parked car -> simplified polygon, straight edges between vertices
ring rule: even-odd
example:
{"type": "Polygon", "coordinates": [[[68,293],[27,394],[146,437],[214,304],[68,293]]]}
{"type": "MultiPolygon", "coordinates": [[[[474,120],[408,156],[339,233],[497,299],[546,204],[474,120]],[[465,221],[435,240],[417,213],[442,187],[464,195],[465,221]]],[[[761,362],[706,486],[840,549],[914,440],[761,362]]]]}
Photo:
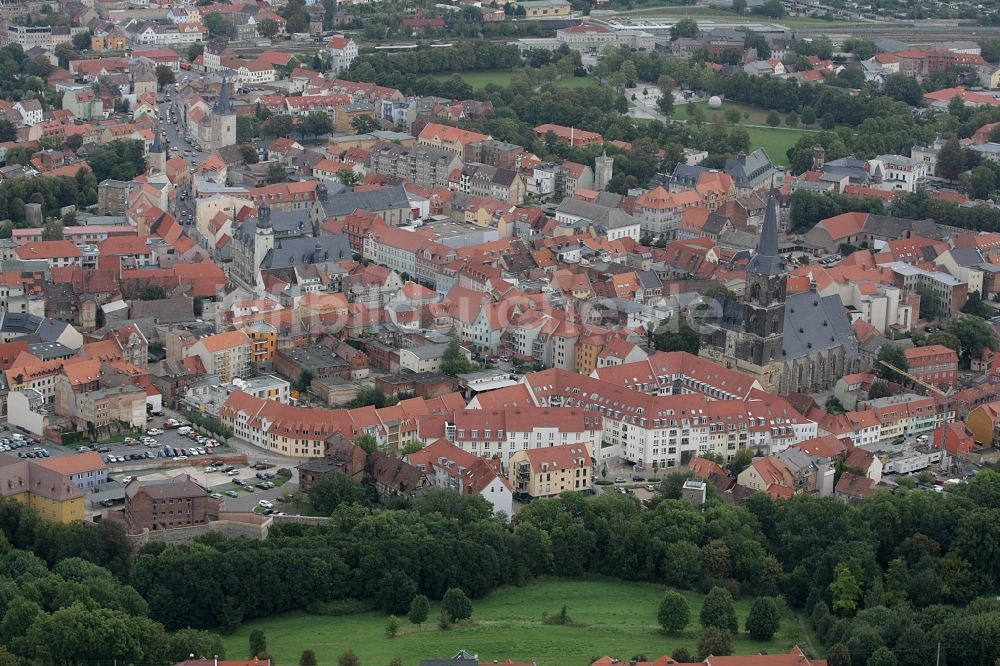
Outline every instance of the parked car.
{"type": "Polygon", "coordinates": [[[617,484],[622,483],[626,483],[626,479],[623,477],[616,477],[613,482],[617,484]]]}
{"type": "Polygon", "coordinates": [[[258,503],[259,506],[266,509],[272,509],[273,507],[273,503],[267,500],[262,499],[258,503]]]}
{"type": "Polygon", "coordinates": [[[229,490],[224,493],[227,497],[236,498],[239,496],[237,492],[233,490],[229,490]]]}

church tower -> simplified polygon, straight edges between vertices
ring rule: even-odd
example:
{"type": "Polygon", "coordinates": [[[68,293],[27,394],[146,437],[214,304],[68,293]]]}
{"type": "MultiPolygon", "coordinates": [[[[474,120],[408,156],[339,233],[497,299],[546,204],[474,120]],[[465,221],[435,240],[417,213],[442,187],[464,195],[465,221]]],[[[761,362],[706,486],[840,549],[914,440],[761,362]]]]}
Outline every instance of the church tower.
{"type": "Polygon", "coordinates": [[[254,252],[253,265],[251,268],[252,274],[249,281],[254,283],[260,267],[269,251],[274,248],[275,243],[274,238],[274,231],[271,222],[271,207],[265,202],[261,202],[257,209],[257,218],[253,252],[254,252]]]}
{"type": "Polygon", "coordinates": [[[604,191],[613,176],[613,167],[614,157],[608,157],[605,149],[601,156],[595,158],[595,184],[594,189],[598,191],[604,191]]]}
{"type": "Polygon", "coordinates": [[[219,96],[211,114],[211,144],[210,149],[214,151],[220,148],[236,144],[236,113],[230,98],[229,82],[224,75],[221,83],[219,96]]]}
{"type": "Polygon", "coordinates": [[[787,278],[784,261],[778,253],[777,233],[778,219],[777,200],[773,189],[768,199],[766,212],[756,253],[747,266],[746,290],[747,300],[744,305],[743,322],[743,333],[737,349],[737,358],[759,367],[782,362],[783,334],[787,278]]]}
{"type": "Polygon", "coordinates": [[[166,153],[161,142],[160,134],[157,132],[152,143],[147,155],[147,169],[150,175],[166,173],[166,153]]]}

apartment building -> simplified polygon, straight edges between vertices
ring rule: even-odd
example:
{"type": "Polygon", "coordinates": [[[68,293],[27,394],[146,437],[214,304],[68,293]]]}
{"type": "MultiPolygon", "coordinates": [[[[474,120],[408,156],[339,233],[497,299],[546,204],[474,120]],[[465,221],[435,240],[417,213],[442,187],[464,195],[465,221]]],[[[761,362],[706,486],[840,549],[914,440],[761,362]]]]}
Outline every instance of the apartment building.
{"type": "Polygon", "coordinates": [[[61,472],[43,466],[38,462],[22,459],[6,453],[0,453],[0,495],[10,498],[36,510],[41,518],[60,523],[81,522],[84,518],[84,491],[61,472]]]}
{"type": "Polygon", "coordinates": [[[959,279],[941,271],[929,271],[900,261],[896,261],[883,265],[893,272],[893,280],[895,285],[903,289],[908,293],[913,293],[918,289],[923,292],[920,298],[929,297],[935,299],[941,316],[953,316],[960,312],[968,297],[968,284],[959,279]]]}
{"type": "Polygon", "coordinates": [[[486,458],[498,457],[504,465],[511,459],[516,452],[574,444],[585,444],[591,451],[600,451],[604,420],[599,412],[575,407],[557,408],[525,405],[500,409],[459,409],[444,425],[444,437],[461,449],[474,455],[486,458]]]}
{"type": "Polygon", "coordinates": [[[229,383],[235,378],[248,378],[251,373],[251,361],[253,345],[250,339],[244,331],[231,331],[204,337],[198,340],[192,347],[188,355],[195,355],[200,358],[207,374],[217,374],[223,383],[229,383]]]}
{"type": "Polygon", "coordinates": [[[619,455],[643,468],[669,468],[684,464],[692,458],[712,452],[730,461],[741,448],[776,453],[797,442],[817,436],[817,422],[800,415],[784,398],[758,392],[746,400],[710,400],[700,393],[684,395],[647,395],[625,387],[558,369],[552,369],[524,376],[523,380],[535,405],[576,407],[599,412],[604,417],[603,456],[619,455]]]}
{"type": "Polygon", "coordinates": [[[188,474],[182,474],[170,479],[151,481],[134,479],[125,487],[125,517],[128,531],[132,534],[140,534],[146,531],[156,531],[203,525],[217,518],[221,502],[210,497],[208,490],[196,482],[188,474]]]}
{"type": "Polygon", "coordinates": [[[524,493],[534,498],[547,497],[554,497],[564,492],[581,492],[590,490],[593,478],[593,466],[590,452],[586,444],[571,444],[516,452],[508,464],[515,492],[524,493]]]}
{"type": "Polygon", "coordinates": [[[952,349],[940,344],[904,349],[904,355],[907,360],[909,373],[922,381],[938,386],[953,387],[958,381],[958,354],[952,349]]]}
{"type": "Polygon", "coordinates": [[[420,470],[426,478],[430,486],[447,488],[464,495],[480,495],[492,505],[495,514],[512,515],[512,491],[509,482],[495,470],[490,461],[471,454],[445,440],[441,439],[406,457],[405,461],[420,470]]]}
{"type": "Polygon", "coordinates": [[[454,172],[449,180],[449,188],[474,196],[484,197],[515,204],[520,203],[524,198],[526,191],[524,179],[514,170],[495,167],[487,164],[469,163],[454,172]]]}
{"type": "Polygon", "coordinates": [[[145,389],[132,385],[124,385],[83,392],[75,396],[75,411],[70,418],[78,430],[87,431],[92,423],[98,434],[105,433],[109,434],[118,428],[131,429],[145,429],[147,421],[146,399],[147,395],[145,389]]]}
{"type": "Polygon", "coordinates": [[[491,138],[487,135],[437,123],[427,123],[418,135],[418,144],[445,150],[453,153],[458,156],[463,156],[468,145],[475,142],[481,142],[491,138]]]}
{"type": "Polygon", "coordinates": [[[448,186],[450,176],[454,171],[463,169],[462,159],[452,151],[424,146],[416,146],[409,148],[391,142],[379,142],[370,151],[370,170],[380,173],[395,176],[429,189],[448,186]]]}

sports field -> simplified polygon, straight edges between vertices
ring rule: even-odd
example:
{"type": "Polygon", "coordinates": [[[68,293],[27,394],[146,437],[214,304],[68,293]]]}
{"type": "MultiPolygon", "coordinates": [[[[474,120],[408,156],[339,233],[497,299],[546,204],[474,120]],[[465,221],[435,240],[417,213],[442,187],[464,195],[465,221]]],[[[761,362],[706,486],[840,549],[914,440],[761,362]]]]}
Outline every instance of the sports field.
{"type": "MultiPolygon", "coordinates": [[[[407,666],[415,666],[420,660],[451,657],[462,649],[479,654],[481,664],[495,660],[534,661],[540,666],[580,666],[589,663],[593,656],[608,655],[624,660],[641,653],[653,658],[670,653],[681,645],[695,653],[699,630],[697,620],[703,596],[688,593],[692,621],[687,630],[675,635],[663,633],[656,623],[657,610],[665,588],[657,585],[606,580],[573,580],[551,579],[531,582],[523,588],[510,587],[499,590],[484,599],[474,600],[471,624],[444,630],[437,627],[438,603],[432,603],[429,622],[418,627],[401,618],[398,636],[390,638],[385,635],[387,616],[373,612],[334,617],[295,613],[245,623],[235,634],[224,637],[228,659],[246,658],[250,631],[259,628],[265,632],[268,650],[277,664],[296,664],[303,649],[313,649],[321,666],[332,666],[339,655],[350,649],[357,654],[362,666],[383,666],[396,656],[407,666]],[[547,625],[542,622],[543,614],[557,615],[564,604],[570,617],[582,626],[547,625]]],[[[756,643],[743,634],[735,641],[736,654],[787,652],[795,644],[806,650],[810,639],[802,634],[798,620],[789,613],[782,619],[781,628],[771,641],[756,643]]],[[[738,600],[736,608],[742,629],[749,608],[750,600],[738,600]]]]}

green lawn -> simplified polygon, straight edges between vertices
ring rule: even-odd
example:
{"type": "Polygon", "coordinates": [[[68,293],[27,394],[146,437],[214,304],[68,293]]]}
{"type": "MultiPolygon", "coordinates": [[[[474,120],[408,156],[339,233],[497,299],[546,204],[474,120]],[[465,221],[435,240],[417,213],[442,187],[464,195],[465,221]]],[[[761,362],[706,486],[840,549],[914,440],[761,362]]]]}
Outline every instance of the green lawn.
{"type": "MultiPolygon", "coordinates": [[[[815,126],[804,128],[791,128],[783,125],[774,128],[768,127],[746,127],[750,136],[752,149],[764,148],[774,163],[781,165],[787,164],[786,151],[799,140],[804,133],[819,129],[815,126]]],[[[725,101],[720,109],[709,108],[707,101],[695,104],[704,111],[706,122],[711,122],[717,117],[723,117],[728,109],[735,108],[741,112],[740,124],[749,125],[765,125],[769,111],[758,107],[733,102],[725,101]]],[[[687,105],[676,105],[671,116],[675,119],[690,122],[692,117],[688,114],[687,105]]],[[[779,114],[783,123],[785,114],[779,114]]]]}
{"type": "MultiPolygon", "coordinates": [[[[519,70],[485,70],[483,71],[451,72],[436,74],[434,78],[440,80],[446,80],[457,74],[475,90],[481,90],[491,83],[504,87],[508,86],[512,78],[517,74],[519,70]]],[[[585,77],[569,77],[557,81],[556,85],[566,87],[595,87],[600,84],[595,78],[589,76],[585,77]]]]}
{"type": "Polygon", "coordinates": [[[768,155],[775,164],[784,166],[788,164],[787,150],[795,144],[808,130],[788,128],[775,128],[747,127],[747,131],[750,137],[751,151],[760,148],[764,148],[768,155]]]}
{"type": "Polygon", "coordinates": [[[730,23],[773,23],[787,26],[791,28],[835,28],[848,25],[850,22],[843,19],[836,19],[829,21],[821,18],[805,17],[792,17],[774,18],[751,15],[738,16],[734,13],[711,7],[685,6],[674,6],[670,7],[655,6],[647,8],[620,12],[595,12],[593,16],[603,18],[620,13],[622,17],[633,18],[689,18],[707,20],[712,19],[730,23]]]}
{"type": "MultiPolygon", "coordinates": [[[[625,660],[638,653],[656,658],[684,645],[694,653],[697,641],[697,617],[702,603],[702,595],[688,594],[693,625],[679,635],[666,635],[656,625],[656,612],[665,587],[656,585],[604,580],[548,580],[532,582],[523,588],[504,588],[483,599],[474,601],[473,624],[441,631],[433,621],[416,628],[401,617],[400,633],[393,639],[385,637],[386,616],[375,612],[333,617],[294,613],[244,624],[235,634],[224,637],[228,659],[239,659],[247,656],[249,631],[258,628],[265,632],[269,652],[278,664],[295,664],[303,649],[314,649],[320,664],[334,664],[338,655],[351,648],[365,666],[381,666],[397,655],[408,666],[424,659],[447,658],[464,649],[477,653],[484,664],[492,660],[536,661],[541,666],[581,666],[595,656],[610,655],[625,660]],[[563,605],[580,627],[544,625],[541,621],[543,613],[557,614],[563,605]]],[[[785,652],[798,643],[805,651],[808,639],[802,635],[797,619],[790,614],[783,618],[780,632],[769,642],[754,642],[742,635],[734,644],[737,654],[755,654],[760,651],[785,652]]],[[[742,628],[751,602],[739,601],[736,608],[742,628]]],[[[438,604],[432,604],[430,618],[438,617],[438,604]]]]}

